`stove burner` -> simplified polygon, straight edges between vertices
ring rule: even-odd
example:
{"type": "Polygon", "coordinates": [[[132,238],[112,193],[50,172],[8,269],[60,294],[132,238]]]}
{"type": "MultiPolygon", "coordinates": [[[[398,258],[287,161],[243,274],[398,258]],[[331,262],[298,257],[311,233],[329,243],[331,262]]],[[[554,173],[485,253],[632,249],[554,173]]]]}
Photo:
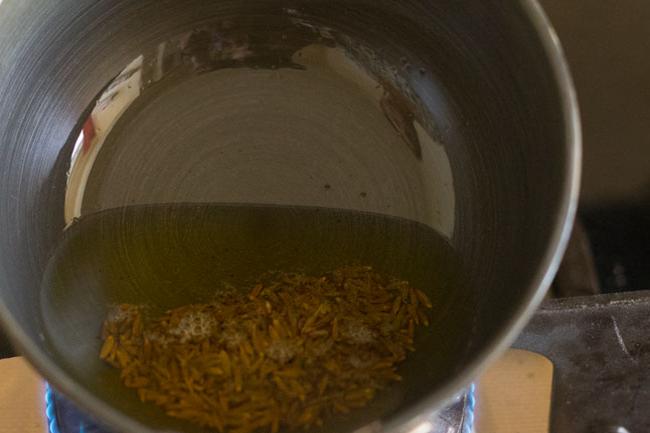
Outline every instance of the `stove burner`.
{"type": "Polygon", "coordinates": [[[70,402],[59,393],[46,384],[45,398],[46,404],[46,412],[48,423],[49,433],[108,433],[108,430],[99,427],[97,423],[80,411],[70,402]]]}
{"type": "MultiPolygon", "coordinates": [[[[75,407],[72,403],[47,384],[45,396],[49,433],[110,433],[107,429],[100,427],[98,423],[75,407]]],[[[473,383],[466,392],[460,395],[446,408],[434,414],[430,418],[415,429],[420,433],[472,433],[474,422],[475,398],[475,387],[473,383]]]]}

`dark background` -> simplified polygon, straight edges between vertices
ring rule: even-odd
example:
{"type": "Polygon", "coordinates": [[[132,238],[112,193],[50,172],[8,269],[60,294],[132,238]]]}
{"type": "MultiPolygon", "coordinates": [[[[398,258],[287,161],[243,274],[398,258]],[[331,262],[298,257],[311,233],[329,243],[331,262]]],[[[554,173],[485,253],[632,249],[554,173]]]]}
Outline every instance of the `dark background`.
{"type": "Polygon", "coordinates": [[[583,174],[579,216],[591,245],[601,290],[605,292],[650,289],[650,25],[650,3],[646,0],[540,0],[561,39],[575,82],[582,116],[583,130],[583,174]]]}
{"type": "Polygon", "coordinates": [[[583,206],[590,207],[627,203],[646,204],[650,198],[650,54],[650,3],[646,0],[540,0],[561,39],[575,81],[582,116],[584,145],[582,199],[583,206]]]}

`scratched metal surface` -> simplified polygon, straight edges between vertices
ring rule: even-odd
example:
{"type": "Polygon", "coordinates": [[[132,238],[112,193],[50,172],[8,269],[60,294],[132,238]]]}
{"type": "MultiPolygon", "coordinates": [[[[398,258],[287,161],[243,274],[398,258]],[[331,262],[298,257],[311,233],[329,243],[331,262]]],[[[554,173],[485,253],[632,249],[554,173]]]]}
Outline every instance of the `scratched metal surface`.
{"type": "Polygon", "coordinates": [[[543,354],[550,358],[554,365],[554,376],[551,421],[551,431],[557,433],[594,433],[598,432],[635,433],[650,431],[650,373],[650,341],[647,336],[650,325],[650,290],[610,295],[571,298],[549,301],[540,309],[516,342],[515,347],[529,350],[543,354]]]}

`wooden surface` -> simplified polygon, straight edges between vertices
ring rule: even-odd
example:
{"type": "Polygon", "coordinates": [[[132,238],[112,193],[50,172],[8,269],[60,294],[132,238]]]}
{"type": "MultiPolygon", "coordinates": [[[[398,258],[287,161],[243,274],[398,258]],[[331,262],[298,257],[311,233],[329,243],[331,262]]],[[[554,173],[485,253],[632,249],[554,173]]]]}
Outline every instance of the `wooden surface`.
{"type": "Polygon", "coordinates": [[[44,387],[44,382],[22,358],[12,358],[0,360],[0,433],[47,433],[47,426],[45,420],[44,387]]]}
{"type": "Polygon", "coordinates": [[[553,365],[547,358],[530,352],[519,350],[509,350],[494,364],[485,371],[476,384],[477,394],[477,403],[475,433],[549,433],[549,421],[553,365]]]}
{"type": "MultiPolygon", "coordinates": [[[[477,383],[477,404],[476,433],[548,433],[548,420],[550,405],[552,366],[550,362],[541,356],[518,350],[510,350],[499,360],[486,370],[477,383]]],[[[46,433],[44,398],[44,382],[22,358],[0,359],[0,433],[46,433]]]]}

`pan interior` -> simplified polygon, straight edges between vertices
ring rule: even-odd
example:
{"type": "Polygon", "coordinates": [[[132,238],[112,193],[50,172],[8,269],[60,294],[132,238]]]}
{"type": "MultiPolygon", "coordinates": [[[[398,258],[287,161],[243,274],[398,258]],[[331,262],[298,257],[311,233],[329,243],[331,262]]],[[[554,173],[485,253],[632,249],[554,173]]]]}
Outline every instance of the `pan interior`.
{"type": "Polygon", "coordinates": [[[375,419],[402,426],[415,415],[436,407],[470,380],[469,372],[492,351],[541,292],[571,206],[575,172],[574,114],[567,79],[556,72],[563,62],[540,31],[543,24],[528,2],[393,0],[306,1],[238,0],[135,1],[85,0],[61,2],[4,0],[0,23],[0,250],[0,315],[10,334],[44,375],[84,409],[122,430],[192,430],[135,401],[118,383],[113,372],[96,359],[100,324],[109,303],[138,301],[159,309],[200,300],[224,278],[244,282],[265,268],[282,267],[317,272],[349,260],[366,261],[381,271],[410,280],[436,300],[435,320],[404,369],[405,383],[387,392],[377,405],[335,431],[342,431],[375,419]]]}
{"type": "MultiPolygon", "coordinates": [[[[418,112],[417,101],[401,93],[397,72],[378,56],[353,54],[362,45],[295,21],[270,20],[278,29],[266,30],[257,19],[202,26],[159,43],[153,51],[136,57],[107,85],[79,122],[82,126],[72,152],[65,199],[67,227],[45,273],[41,295],[42,316],[51,355],[81,383],[147,425],[191,431],[196,428],[165,416],[159,408],[137,402],[136,394],[120,384],[119,373],[98,359],[100,326],[110,307],[122,303],[145,305],[152,316],[189,303],[209,302],[224,285],[247,286],[267,270],[281,270],[320,274],[348,264],[370,265],[384,274],[406,279],[434,299],[433,323],[418,334],[415,352],[401,368],[404,380],[382,393],[369,407],[345,417],[337,417],[323,428],[327,431],[351,429],[386,416],[415,401],[446,376],[450,362],[461,348],[469,326],[460,309],[471,312],[470,290],[460,284],[460,261],[450,242],[455,222],[453,180],[445,148],[433,139],[436,123],[418,112]]],[[[428,72],[417,70],[416,75],[423,80],[428,72]]],[[[413,67],[402,61],[401,71],[413,67]]]]}

